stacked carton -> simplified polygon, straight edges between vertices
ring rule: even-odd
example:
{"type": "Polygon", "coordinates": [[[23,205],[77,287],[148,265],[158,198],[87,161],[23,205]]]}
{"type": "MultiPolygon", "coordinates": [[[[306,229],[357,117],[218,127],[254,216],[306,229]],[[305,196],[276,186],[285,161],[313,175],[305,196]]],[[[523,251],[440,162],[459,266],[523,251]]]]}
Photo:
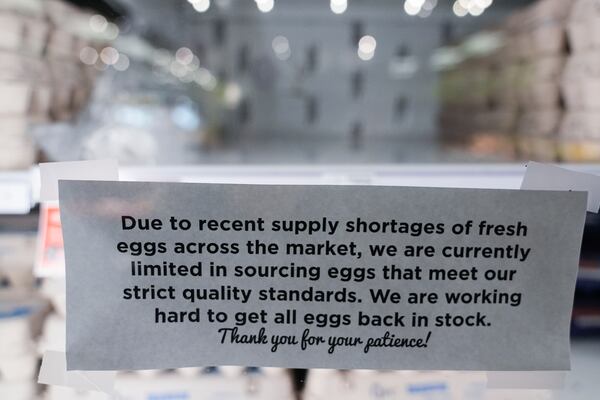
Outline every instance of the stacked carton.
{"type": "Polygon", "coordinates": [[[34,340],[41,328],[41,321],[46,308],[46,302],[32,291],[12,287],[14,288],[0,288],[0,339],[0,390],[0,398],[15,400],[36,400],[38,387],[35,383],[39,361],[35,348],[34,340]]]}
{"type": "Polygon", "coordinates": [[[89,72],[91,68],[95,72],[94,67],[87,66],[80,61],[79,57],[81,49],[87,46],[95,47],[86,31],[91,15],[81,11],[63,1],[55,0],[46,0],[45,9],[53,28],[48,38],[46,61],[51,89],[50,115],[53,120],[64,121],[72,118],[86,102],[90,95],[95,74],[89,72]]]}
{"type": "Polygon", "coordinates": [[[0,239],[0,399],[30,400],[34,399],[37,388],[34,382],[38,361],[33,339],[34,334],[39,330],[40,322],[39,308],[40,304],[36,301],[32,301],[34,281],[32,273],[34,260],[35,236],[30,233],[1,233],[0,239]],[[31,329],[34,315],[36,319],[35,329],[31,329]]]}
{"type": "MultiPolygon", "coordinates": [[[[228,371],[226,366],[218,368],[204,369],[200,372],[193,374],[185,374],[180,371],[168,372],[163,371],[147,376],[136,373],[126,374],[122,373],[117,376],[115,388],[121,397],[133,400],[160,399],[175,398],[174,393],[181,399],[195,399],[199,398],[214,399],[242,399],[293,400],[297,397],[294,392],[291,378],[287,370],[281,369],[274,369],[254,368],[250,370],[242,368],[236,368],[228,371]]],[[[54,397],[63,400],[65,397],[54,397]]]]}
{"type": "Polygon", "coordinates": [[[506,158],[514,155],[514,143],[511,135],[516,119],[516,97],[515,86],[512,82],[520,71],[508,63],[513,61],[506,57],[503,50],[491,54],[474,56],[446,71],[442,72],[441,79],[442,88],[441,95],[442,106],[441,115],[441,127],[444,141],[450,144],[469,148],[478,155],[487,155],[503,153],[506,158]]]}
{"type": "MultiPolygon", "coordinates": [[[[563,97],[564,87],[561,83],[569,53],[567,37],[567,25],[573,2],[561,0],[541,0],[511,15],[498,33],[504,43],[492,53],[480,58],[477,63],[485,68],[488,83],[481,84],[482,72],[473,70],[471,60],[457,65],[453,73],[461,76],[464,82],[460,91],[456,91],[462,103],[469,104],[468,98],[473,97],[473,91],[478,94],[484,93],[477,106],[473,104],[460,114],[461,122],[458,136],[467,138],[466,143],[475,144],[475,149],[480,149],[477,144],[486,145],[488,154],[509,153],[512,147],[521,158],[543,160],[555,160],[558,156],[557,145],[559,128],[565,112],[563,97]],[[486,91],[480,91],[478,87],[484,87],[486,91]]],[[[455,114],[454,107],[443,100],[442,116],[447,116],[449,111],[455,114]]],[[[442,131],[456,130],[456,122],[448,126],[448,120],[442,120],[442,131]]],[[[448,79],[446,73],[442,78],[442,83],[448,79]]]]}
{"type": "Polygon", "coordinates": [[[560,81],[568,51],[566,35],[566,23],[572,4],[563,0],[541,0],[523,11],[517,29],[517,43],[523,68],[522,78],[518,86],[518,106],[521,111],[517,126],[518,146],[523,157],[540,160],[555,160],[557,156],[556,138],[563,112],[560,81]]]}
{"type": "Polygon", "coordinates": [[[359,370],[342,371],[311,369],[308,375],[302,396],[302,400],[341,399],[350,400],[373,399],[434,399],[457,400],[550,400],[555,398],[551,390],[500,390],[486,389],[486,374],[482,372],[434,371],[393,371],[359,370]]]}
{"type": "Polygon", "coordinates": [[[28,1],[24,2],[25,7],[20,6],[15,2],[9,2],[2,0],[0,4],[0,26],[2,26],[2,35],[0,35],[0,128],[2,144],[0,148],[0,169],[27,167],[35,161],[36,151],[33,141],[27,134],[28,110],[35,79],[39,75],[41,54],[45,41],[45,24],[41,3],[28,1]]]}
{"type": "Polygon", "coordinates": [[[561,125],[559,135],[559,151],[562,159],[569,161],[600,161],[600,0],[576,0],[568,20],[567,28],[571,54],[567,61],[562,83],[566,113],[561,125]]]}
{"type": "Polygon", "coordinates": [[[23,316],[19,314],[18,309],[8,310],[6,309],[0,313],[0,335],[2,338],[0,345],[0,397],[4,399],[25,400],[32,400],[36,393],[36,387],[34,381],[38,361],[35,353],[33,350],[33,343],[31,336],[27,319],[23,316]]]}
{"type": "Polygon", "coordinates": [[[69,120],[85,105],[89,97],[95,76],[94,67],[84,65],[79,59],[80,49],[91,44],[93,37],[89,25],[90,14],[79,10],[62,1],[54,0],[0,0],[0,24],[2,31],[0,38],[0,138],[0,170],[27,168],[36,161],[37,151],[33,140],[28,134],[28,124],[69,120]]]}

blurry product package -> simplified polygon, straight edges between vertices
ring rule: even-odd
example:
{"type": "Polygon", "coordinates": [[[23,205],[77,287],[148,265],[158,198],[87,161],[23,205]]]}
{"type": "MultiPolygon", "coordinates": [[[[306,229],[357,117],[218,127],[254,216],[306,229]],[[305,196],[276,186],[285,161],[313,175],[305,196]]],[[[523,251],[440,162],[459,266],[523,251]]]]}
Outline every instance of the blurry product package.
{"type": "Polygon", "coordinates": [[[38,235],[38,244],[35,269],[36,276],[42,277],[57,276],[61,277],[65,274],[63,241],[59,209],[58,204],[46,203],[40,204],[40,211],[38,235]]]}

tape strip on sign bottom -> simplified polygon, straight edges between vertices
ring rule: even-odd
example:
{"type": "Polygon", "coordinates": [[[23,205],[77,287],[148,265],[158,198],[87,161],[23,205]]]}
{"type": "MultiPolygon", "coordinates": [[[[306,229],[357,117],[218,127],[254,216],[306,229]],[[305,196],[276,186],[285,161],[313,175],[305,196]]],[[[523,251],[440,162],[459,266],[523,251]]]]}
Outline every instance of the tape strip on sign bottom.
{"type": "Polygon", "coordinates": [[[40,181],[41,185],[40,192],[40,201],[58,201],[58,180],[93,180],[97,181],[110,180],[119,180],[118,169],[118,164],[116,160],[90,160],[88,161],[58,162],[52,163],[40,163],[40,181]]]}
{"type": "Polygon", "coordinates": [[[539,389],[558,390],[564,388],[566,373],[565,371],[498,371],[487,373],[487,389],[539,389]]]}
{"type": "Polygon", "coordinates": [[[52,351],[46,351],[44,354],[37,383],[43,384],[69,387],[80,390],[86,390],[102,392],[112,396],[116,396],[114,388],[116,372],[112,371],[67,371],[66,366],[66,355],[64,352],[52,351]]]}
{"type": "Polygon", "coordinates": [[[600,208],[600,176],[591,174],[573,171],[551,165],[548,165],[529,161],[521,186],[521,190],[545,190],[584,191],[588,192],[588,200],[587,211],[597,213],[600,208]]]}

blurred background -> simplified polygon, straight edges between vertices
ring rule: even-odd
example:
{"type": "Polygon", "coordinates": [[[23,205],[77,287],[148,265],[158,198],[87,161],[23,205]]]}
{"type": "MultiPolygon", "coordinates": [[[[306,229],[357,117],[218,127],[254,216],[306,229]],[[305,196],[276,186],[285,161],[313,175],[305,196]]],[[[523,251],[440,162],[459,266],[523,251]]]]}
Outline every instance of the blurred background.
{"type": "MultiPolygon", "coordinates": [[[[373,184],[463,187],[518,188],[525,160],[571,163],[570,168],[600,174],[600,15],[600,0],[7,0],[0,0],[0,400],[105,399],[103,394],[35,384],[43,351],[64,350],[65,320],[63,247],[57,205],[39,203],[38,162],[112,158],[119,160],[121,179],[196,182],[373,184]]],[[[437,371],[373,371],[300,370],[205,366],[183,370],[120,372],[116,381],[121,398],[134,400],[201,399],[363,399],[476,400],[597,399],[600,392],[600,217],[588,214],[572,321],[573,372],[568,373],[565,390],[486,390],[485,373],[437,371]]]]}

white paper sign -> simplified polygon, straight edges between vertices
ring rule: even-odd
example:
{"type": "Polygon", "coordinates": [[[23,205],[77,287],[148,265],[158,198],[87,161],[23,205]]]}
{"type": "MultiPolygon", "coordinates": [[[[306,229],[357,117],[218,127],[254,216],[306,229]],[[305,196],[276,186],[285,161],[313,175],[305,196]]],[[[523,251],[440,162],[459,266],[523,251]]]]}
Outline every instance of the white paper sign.
{"type": "Polygon", "coordinates": [[[60,181],[60,199],[67,272],[67,368],[99,370],[172,368],[208,365],[248,365],[301,368],[441,369],[446,370],[564,370],[569,368],[569,324],[586,208],[586,193],[574,192],[343,186],[299,186],[60,181]]]}

